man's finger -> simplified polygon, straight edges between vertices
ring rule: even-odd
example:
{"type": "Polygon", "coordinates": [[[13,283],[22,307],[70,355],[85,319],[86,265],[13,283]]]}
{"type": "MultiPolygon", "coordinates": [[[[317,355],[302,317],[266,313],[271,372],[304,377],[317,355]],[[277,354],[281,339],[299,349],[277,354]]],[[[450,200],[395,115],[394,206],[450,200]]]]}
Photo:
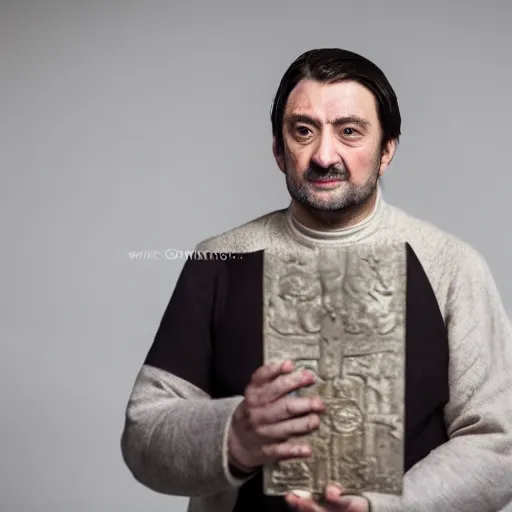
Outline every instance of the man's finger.
{"type": "Polygon", "coordinates": [[[338,501],[344,490],[342,486],[339,484],[335,483],[331,483],[326,487],[325,494],[325,499],[330,502],[334,502],[338,501]]]}
{"type": "Polygon", "coordinates": [[[369,503],[367,499],[363,497],[354,495],[343,495],[344,489],[340,484],[332,483],[327,486],[325,493],[325,502],[327,507],[326,510],[335,510],[341,512],[368,512],[369,508],[369,503]]]}
{"type": "Polygon", "coordinates": [[[297,495],[292,492],[286,495],[285,499],[289,506],[293,509],[299,512],[327,512],[323,509],[318,505],[310,498],[304,498],[297,495]]]}
{"type": "Polygon", "coordinates": [[[274,424],[264,425],[257,428],[257,434],[265,438],[282,440],[287,439],[293,436],[304,435],[308,434],[316,430],[320,424],[320,416],[316,414],[309,414],[304,416],[299,417],[279,422],[274,424]]]}
{"type": "Polygon", "coordinates": [[[271,381],[258,386],[253,383],[249,384],[245,394],[246,401],[251,408],[265,406],[290,393],[302,387],[312,384],[315,379],[315,374],[307,370],[297,370],[287,374],[278,373],[276,377],[271,381]]]}
{"type": "Polygon", "coordinates": [[[282,443],[277,443],[270,445],[266,445],[261,449],[266,459],[270,461],[309,457],[312,453],[310,445],[306,443],[292,442],[286,442],[282,443]]]}
{"type": "Polygon", "coordinates": [[[259,408],[255,414],[254,420],[260,424],[272,424],[310,413],[314,413],[319,414],[325,412],[325,405],[320,397],[295,397],[288,395],[264,407],[259,408]]]}
{"type": "Polygon", "coordinates": [[[292,361],[288,360],[282,362],[272,362],[262,366],[257,369],[253,374],[251,379],[251,383],[255,386],[260,386],[272,381],[273,380],[283,373],[289,373],[294,370],[294,365],[292,361]]]}
{"type": "Polygon", "coordinates": [[[308,386],[314,383],[316,378],[315,374],[308,370],[301,369],[285,375],[280,375],[261,389],[259,397],[263,403],[270,403],[275,401],[302,387],[308,386]]]}
{"type": "Polygon", "coordinates": [[[356,496],[342,495],[334,500],[327,503],[332,503],[332,509],[341,512],[368,512],[369,508],[369,503],[367,499],[360,496],[356,496]]]}

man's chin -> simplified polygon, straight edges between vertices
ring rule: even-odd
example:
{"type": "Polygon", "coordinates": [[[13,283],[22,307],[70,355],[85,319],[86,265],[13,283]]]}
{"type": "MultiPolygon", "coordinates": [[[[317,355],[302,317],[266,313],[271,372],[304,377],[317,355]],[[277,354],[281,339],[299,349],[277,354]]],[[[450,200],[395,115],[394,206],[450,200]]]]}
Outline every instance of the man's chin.
{"type": "Polygon", "coordinates": [[[305,198],[304,205],[318,212],[334,212],[339,211],[354,205],[354,198],[347,194],[337,194],[333,191],[330,193],[323,192],[317,193],[310,193],[305,198]]]}
{"type": "Polygon", "coordinates": [[[348,194],[336,197],[319,197],[318,195],[308,194],[308,196],[295,199],[305,207],[316,213],[324,213],[326,214],[340,212],[356,208],[362,206],[370,200],[373,194],[358,195],[348,194]]]}
{"type": "Polygon", "coordinates": [[[315,212],[320,213],[338,212],[347,208],[354,205],[349,201],[335,201],[337,202],[329,201],[321,201],[310,199],[306,199],[308,200],[300,201],[303,206],[315,212]]]}

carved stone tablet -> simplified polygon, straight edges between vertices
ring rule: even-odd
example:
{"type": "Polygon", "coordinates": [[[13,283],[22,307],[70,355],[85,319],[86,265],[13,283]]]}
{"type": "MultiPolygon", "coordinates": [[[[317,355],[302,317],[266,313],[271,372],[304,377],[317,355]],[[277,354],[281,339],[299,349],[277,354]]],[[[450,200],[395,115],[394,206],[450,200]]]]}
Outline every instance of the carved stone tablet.
{"type": "Polygon", "coordinates": [[[264,468],[264,494],[281,495],[294,490],[310,491],[316,496],[323,493],[327,482],[339,482],[348,493],[377,492],[397,494],[402,493],[405,360],[406,251],[404,244],[378,247],[329,248],[291,253],[264,251],[264,362],[293,359],[297,366],[312,369],[318,377],[313,386],[299,390],[298,395],[320,395],[327,407],[318,430],[306,437],[313,450],[312,457],[282,461],[264,468]]]}

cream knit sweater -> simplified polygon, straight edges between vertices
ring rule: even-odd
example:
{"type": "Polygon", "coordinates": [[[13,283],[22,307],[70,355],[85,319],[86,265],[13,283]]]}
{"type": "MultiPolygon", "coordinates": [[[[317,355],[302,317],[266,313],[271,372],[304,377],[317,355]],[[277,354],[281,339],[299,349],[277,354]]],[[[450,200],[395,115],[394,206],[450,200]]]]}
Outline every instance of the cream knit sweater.
{"type": "MultiPolygon", "coordinates": [[[[367,493],[374,512],[492,512],[512,510],[512,330],[494,281],[484,259],[466,243],[385,203],[379,192],[374,212],[363,223],[352,228],[326,233],[309,230],[297,223],[291,216],[289,209],[273,212],[200,243],[196,250],[223,252],[250,252],[280,245],[313,248],[323,245],[345,245],[393,241],[408,242],[421,261],[437,298],[449,335],[450,370],[449,375],[450,399],[445,411],[445,421],[450,440],[433,451],[405,474],[403,497],[367,493]]],[[[122,445],[124,459],[137,480],[158,492],[191,497],[188,512],[230,512],[235,504],[238,487],[244,483],[230,474],[227,463],[226,436],[232,414],[242,397],[213,400],[195,386],[159,369],[143,365],[137,378],[128,405],[122,445]],[[197,441],[207,448],[201,461],[186,455],[197,441]]]]}

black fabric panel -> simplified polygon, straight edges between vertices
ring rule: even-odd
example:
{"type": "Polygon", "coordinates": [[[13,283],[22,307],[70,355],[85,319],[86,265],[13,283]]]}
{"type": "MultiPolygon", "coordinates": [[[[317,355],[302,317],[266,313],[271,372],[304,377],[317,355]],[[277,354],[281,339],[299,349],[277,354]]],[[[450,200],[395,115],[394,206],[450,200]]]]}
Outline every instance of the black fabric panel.
{"type": "MultiPolygon", "coordinates": [[[[226,288],[226,297],[225,308],[218,325],[219,335],[216,340],[213,358],[213,368],[215,384],[215,396],[224,397],[236,394],[242,395],[254,371],[263,364],[263,272],[264,250],[245,254],[242,259],[228,261],[228,282],[226,288]]],[[[261,471],[240,488],[238,498],[233,512],[291,512],[283,497],[270,497],[262,495],[263,478],[261,471]]]]}
{"type": "Polygon", "coordinates": [[[189,257],[183,267],[150,349],[144,363],[169,372],[191,383],[206,392],[210,393],[210,365],[212,349],[212,330],[218,312],[222,307],[223,299],[222,286],[225,280],[220,277],[225,274],[224,261],[212,259],[194,259],[189,257]]]}
{"type": "Polygon", "coordinates": [[[406,314],[406,378],[405,401],[405,467],[406,471],[423,458],[433,449],[448,440],[444,419],[443,410],[449,399],[448,373],[449,353],[448,336],[443,317],[433,290],[422,265],[411,246],[407,243],[407,291],[406,314]]]}
{"type": "Polygon", "coordinates": [[[225,288],[225,302],[223,311],[218,320],[212,357],[212,396],[221,398],[236,395],[242,395],[253,373],[263,363],[263,288],[262,284],[263,274],[263,250],[244,254],[238,258],[227,261],[227,272],[225,288]]]}

